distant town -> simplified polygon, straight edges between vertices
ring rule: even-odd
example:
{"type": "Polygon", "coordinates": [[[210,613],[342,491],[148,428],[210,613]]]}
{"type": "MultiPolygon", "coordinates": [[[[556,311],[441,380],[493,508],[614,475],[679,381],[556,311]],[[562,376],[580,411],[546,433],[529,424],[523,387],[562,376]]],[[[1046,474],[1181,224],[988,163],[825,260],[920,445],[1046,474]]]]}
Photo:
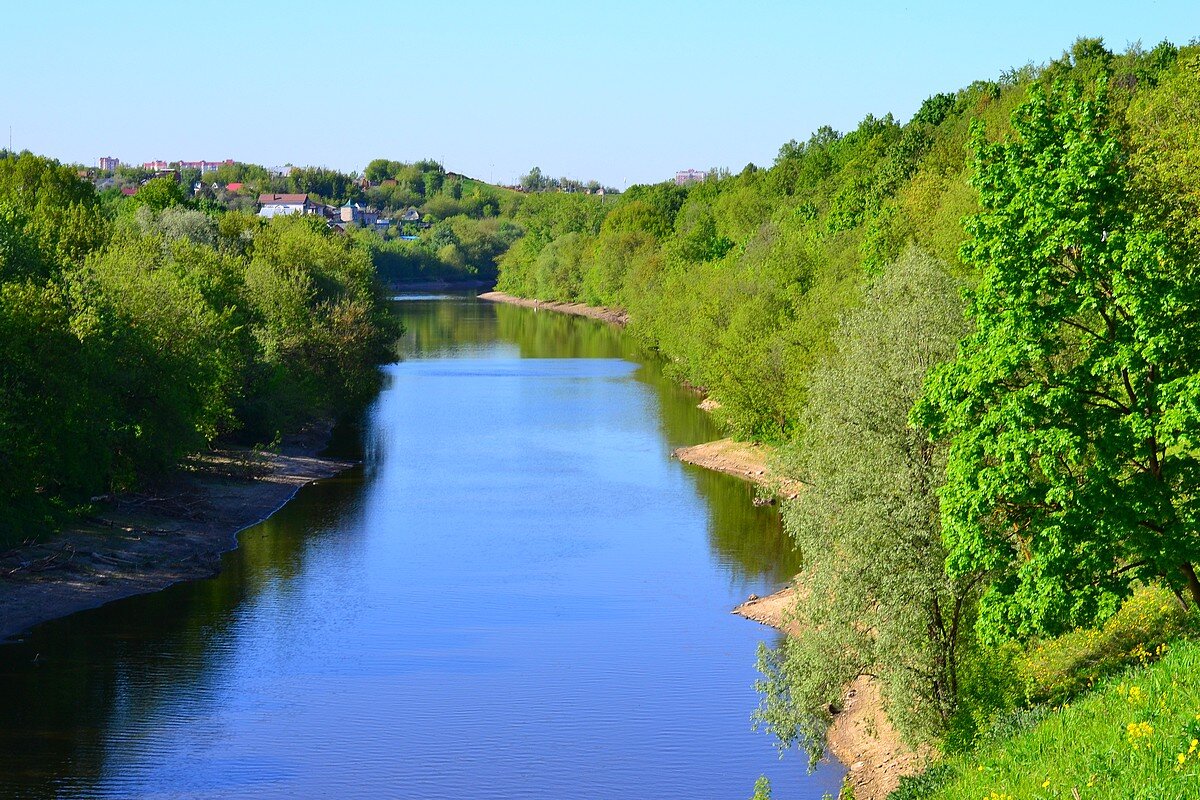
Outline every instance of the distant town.
{"type": "MultiPolygon", "coordinates": [[[[260,167],[229,159],[218,160],[152,160],[133,165],[113,156],[99,156],[95,168],[80,169],[80,176],[91,181],[98,191],[117,191],[126,196],[133,196],[150,180],[170,178],[196,198],[208,198],[228,208],[254,212],[264,218],[288,215],[320,216],[332,230],[343,232],[349,226],[387,231],[396,225],[401,238],[416,239],[419,230],[429,226],[418,207],[425,187],[417,186],[408,204],[370,203],[372,190],[384,190],[384,200],[404,198],[402,180],[377,176],[372,180],[370,167],[364,175],[346,175],[322,168],[303,168],[289,164],[273,167],[260,167]],[[321,177],[335,175],[343,179],[338,191],[276,191],[261,191],[268,188],[284,189],[298,173],[320,173],[321,177]]],[[[521,193],[552,191],[596,195],[618,194],[620,190],[594,182],[544,176],[536,166],[517,183],[498,187],[521,193]]],[[[681,186],[707,180],[708,172],[689,169],[676,172],[674,183],[681,186]]],[[[443,172],[445,181],[474,180],[451,172],[443,172]]],[[[435,162],[419,162],[443,170],[435,162]]]]}

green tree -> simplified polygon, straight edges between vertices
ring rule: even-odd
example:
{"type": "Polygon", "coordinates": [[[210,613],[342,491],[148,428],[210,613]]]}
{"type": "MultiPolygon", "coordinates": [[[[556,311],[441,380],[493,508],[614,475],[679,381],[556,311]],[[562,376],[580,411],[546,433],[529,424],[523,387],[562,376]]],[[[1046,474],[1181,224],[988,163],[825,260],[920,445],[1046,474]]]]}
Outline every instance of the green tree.
{"type": "Polygon", "coordinates": [[[182,187],[172,178],[163,177],[150,180],[140,187],[133,199],[134,205],[147,207],[152,211],[159,212],[167,208],[184,203],[186,198],[182,187]]]}
{"type": "Polygon", "coordinates": [[[979,128],[974,137],[975,178],[983,210],[967,223],[971,237],[962,256],[982,273],[968,312],[977,329],[961,342],[958,359],[933,374],[913,417],[950,443],[947,485],[941,500],[949,573],[960,576],[981,568],[997,573],[981,600],[979,631],[986,640],[1048,634],[1092,623],[1113,612],[1135,579],[1160,579],[1200,603],[1200,585],[1193,566],[1200,553],[1200,461],[1200,276],[1195,259],[1154,213],[1156,204],[1136,195],[1103,78],[1091,95],[1076,81],[1035,88],[1011,119],[1016,137],[990,145],[979,128]]]}
{"type": "Polygon", "coordinates": [[[976,575],[951,578],[945,575],[937,492],[943,478],[945,448],[931,445],[926,434],[909,426],[907,418],[929,368],[950,358],[964,329],[960,289],[941,263],[911,248],[866,291],[862,306],[847,315],[835,335],[836,352],[814,371],[802,424],[803,434],[790,449],[790,470],[810,486],[785,508],[785,525],[796,541],[806,565],[797,582],[805,598],[795,611],[798,633],[778,650],[762,652],[764,702],[759,717],[785,742],[800,740],[820,749],[827,717],[823,708],[839,702],[845,683],[866,672],[879,678],[890,718],[912,741],[932,738],[945,730],[957,710],[962,657],[970,632],[976,575]]]}

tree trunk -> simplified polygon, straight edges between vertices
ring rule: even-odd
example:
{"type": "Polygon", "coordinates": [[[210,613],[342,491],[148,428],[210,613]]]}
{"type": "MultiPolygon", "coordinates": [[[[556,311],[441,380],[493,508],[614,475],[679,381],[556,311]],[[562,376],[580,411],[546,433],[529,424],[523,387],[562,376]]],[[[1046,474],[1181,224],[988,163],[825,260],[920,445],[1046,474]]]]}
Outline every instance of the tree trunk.
{"type": "Polygon", "coordinates": [[[1185,562],[1179,567],[1186,577],[1193,604],[1200,607],[1200,579],[1198,579],[1192,564],[1189,562],[1185,562]]]}

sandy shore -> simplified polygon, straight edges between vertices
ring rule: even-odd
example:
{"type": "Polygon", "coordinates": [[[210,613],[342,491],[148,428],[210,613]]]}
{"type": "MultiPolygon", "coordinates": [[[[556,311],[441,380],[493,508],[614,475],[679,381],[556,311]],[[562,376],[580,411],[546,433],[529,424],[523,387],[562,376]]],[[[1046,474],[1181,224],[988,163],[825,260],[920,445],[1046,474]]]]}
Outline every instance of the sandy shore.
{"type": "Polygon", "coordinates": [[[625,326],[628,321],[628,315],[624,310],[611,308],[589,306],[581,303],[565,303],[554,301],[543,301],[513,296],[502,292],[493,291],[478,295],[479,298],[489,301],[522,306],[537,309],[542,309],[591,318],[619,326],[625,326]]]}
{"type": "MultiPolygon", "coordinates": [[[[855,800],[883,800],[896,789],[902,776],[917,774],[923,770],[931,754],[912,750],[901,738],[884,711],[878,685],[871,676],[862,675],[846,687],[840,710],[834,714],[827,735],[827,744],[830,752],[849,769],[847,780],[853,787],[855,800]]],[[[733,613],[783,631],[793,636],[800,634],[798,624],[788,616],[799,591],[794,587],[788,587],[766,597],[751,599],[733,609],[733,613]]]]}
{"type": "Polygon", "coordinates": [[[159,590],[177,582],[208,577],[219,571],[220,554],[237,547],[237,532],[268,517],[286,503],[304,484],[342,472],[353,464],[315,456],[327,439],[327,431],[288,439],[278,453],[253,458],[244,450],[219,450],[192,460],[190,469],[147,493],[117,497],[98,505],[95,515],[58,533],[0,554],[0,640],[11,637],[37,624],[130,596],[159,590]]]}
{"type": "Polygon", "coordinates": [[[769,446],[754,443],[738,442],[727,438],[693,446],[678,448],[671,454],[681,461],[735,476],[759,485],[771,492],[789,499],[797,497],[804,487],[801,482],[781,476],[772,469],[771,464],[773,453],[769,446]]]}

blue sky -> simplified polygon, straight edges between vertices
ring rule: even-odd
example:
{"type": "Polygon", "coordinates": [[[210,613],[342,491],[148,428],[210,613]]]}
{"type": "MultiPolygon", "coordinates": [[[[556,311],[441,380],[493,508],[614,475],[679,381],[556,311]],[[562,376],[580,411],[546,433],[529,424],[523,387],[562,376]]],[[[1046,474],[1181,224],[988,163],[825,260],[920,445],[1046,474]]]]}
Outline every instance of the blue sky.
{"type": "Polygon", "coordinates": [[[14,147],[86,164],[111,153],[126,161],[229,158],[273,165],[288,163],[360,169],[374,156],[408,161],[429,156],[467,175],[508,183],[535,164],[545,172],[617,185],[666,179],[678,169],[770,163],[784,141],[805,138],[822,123],[846,131],[868,113],[908,118],[928,95],[996,76],[1005,69],[1056,57],[1080,35],[1102,36],[1113,50],[1139,40],[1148,47],[1166,38],[1182,45],[1200,34],[1200,2],[1183,0],[1128,2],[807,2],[471,2],[319,2],[93,3],[48,1],[4,4],[0,33],[0,136],[12,125],[14,147]]]}

